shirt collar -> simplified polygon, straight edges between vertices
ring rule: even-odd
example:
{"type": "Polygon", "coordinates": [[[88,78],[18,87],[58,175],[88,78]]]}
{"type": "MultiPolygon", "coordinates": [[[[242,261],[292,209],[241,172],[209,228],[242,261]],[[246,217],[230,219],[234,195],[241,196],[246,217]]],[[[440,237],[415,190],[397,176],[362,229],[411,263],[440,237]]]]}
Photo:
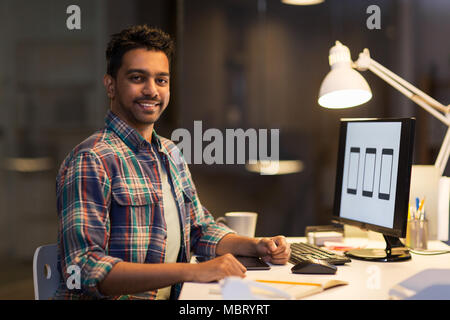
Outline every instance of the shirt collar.
{"type": "MultiPolygon", "coordinates": [[[[105,118],[105,122],[106,126],[116,133],[124,143],[134,151],[136,152],[143,148],[148,146],[149,142],[140,135],[138,131],[130,126],[124,121],[110,110],[109,110],[105,118]]],[[[159,137],[153,128],[152,137],[152,144],[155,144],[155,146],[158,151],[166,153],[164,148],[159,137]]]]}

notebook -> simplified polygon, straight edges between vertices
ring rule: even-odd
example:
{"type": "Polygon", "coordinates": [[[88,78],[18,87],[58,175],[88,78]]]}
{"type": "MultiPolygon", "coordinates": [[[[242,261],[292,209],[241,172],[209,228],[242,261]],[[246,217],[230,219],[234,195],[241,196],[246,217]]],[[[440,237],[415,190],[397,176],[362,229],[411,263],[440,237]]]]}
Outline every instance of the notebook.
{"type": "Polygon", "coordinates": [[[312,295],[317,294],[331,288],[348,284],[348,282],[340,280],[327,280],[319,279],[306,282],[294,281],[266,280],[255,280],[243,279],[235,277],[228,277],[221,281],[218,286],[210,289],[210,294],[222,294],[222,298],[226,300],[229,299],[238,300],[243,299],[247,300],[260,299],[300,299],[312,295]]]}
{"type": "Polygon", "coordinates": [[[309,281],[304,283],[302,282],[277,281],[267,280],[256,280],[256,282],[265,284],[271,287],[276,288],[290,295],[292,299],[299,299],[316,294],[323,292],[325,290],[339,286],[347,285],[348,282],[340,280],[332,279],[334,280],[323,280],[309,281]]]}

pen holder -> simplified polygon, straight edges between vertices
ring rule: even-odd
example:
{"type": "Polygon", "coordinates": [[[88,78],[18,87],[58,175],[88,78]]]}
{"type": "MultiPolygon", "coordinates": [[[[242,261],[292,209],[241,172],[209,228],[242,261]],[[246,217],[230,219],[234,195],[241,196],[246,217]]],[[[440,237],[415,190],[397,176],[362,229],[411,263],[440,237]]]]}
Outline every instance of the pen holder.
{"type": "Polygon", "coordinates": [[[425,250],[427,249],[428,235],[428,219],[409,219],[407,225],[406,246],[412,249],[425,250]]]}

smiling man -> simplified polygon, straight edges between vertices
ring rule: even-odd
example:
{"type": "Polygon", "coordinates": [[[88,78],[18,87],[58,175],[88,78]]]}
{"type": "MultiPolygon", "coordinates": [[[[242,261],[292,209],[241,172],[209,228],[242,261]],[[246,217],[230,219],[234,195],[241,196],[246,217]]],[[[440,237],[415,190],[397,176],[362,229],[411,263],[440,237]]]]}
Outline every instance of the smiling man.
{"type": "Polygon", "coordinates": [[[160,30],[143,25],[131,27],[113,35],[106,52],[107,62],[107,73],[104,77],[104,83],[110,102],[110,109],[106,115],[105,126],[74,148],[61,165],[57,178],[57,204],[59,223],[58,242],[60,271],[63,276],[55,298],[78,299],[106,298],[111,299],[160,299],[177,298],[184,281],[208,282],[222,279],[227,276],[245,276],[245,267],[236,260],[233,255],[259,256],[272,263],[283,264],[289,259],[290,249],[283,236],[258,239],[242,237],[222,225],[217,225],[208,210],[202,206],[187,165],[179,150],[173,142],[157,135],[153,127],[169,103],[170,91],[170,62],[173,52],[173,43],[169,36],[160,30]],[[72,265],[79,266],[81,289],[69,289],[66,283],[71,275],[67,270],[72,265]],[[189,264],[192,253],[218,257],[209,261],[197,264],[189,264]]]}
{"type": "Polygon", "coordinates": [[[149,50],[145,48],[138,48],[126,52],[123,56],[121,66],[118,70],[105,75],[104,79],[104,83],[111,101],[111,110],[128,124],[135,129],[146,139],[150,141],[154,124],[168,105],[170,96],[169,83],[170,77],[168,56],[162,51],[149,50]]]}

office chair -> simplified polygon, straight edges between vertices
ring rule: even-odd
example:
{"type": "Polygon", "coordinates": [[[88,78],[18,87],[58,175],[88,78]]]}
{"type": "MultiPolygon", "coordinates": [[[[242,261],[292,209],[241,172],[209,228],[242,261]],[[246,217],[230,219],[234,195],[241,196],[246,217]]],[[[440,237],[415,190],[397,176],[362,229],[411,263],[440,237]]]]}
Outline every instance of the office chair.
{"type": "Polygon", "coordinates": [[[57,244],[51,244],[38,247],[34,253],[33,262],[33,278],[34,286],[35,300],[46,300],[52,297],[57,290],[61,277],[57,267],[57,244]]]}

